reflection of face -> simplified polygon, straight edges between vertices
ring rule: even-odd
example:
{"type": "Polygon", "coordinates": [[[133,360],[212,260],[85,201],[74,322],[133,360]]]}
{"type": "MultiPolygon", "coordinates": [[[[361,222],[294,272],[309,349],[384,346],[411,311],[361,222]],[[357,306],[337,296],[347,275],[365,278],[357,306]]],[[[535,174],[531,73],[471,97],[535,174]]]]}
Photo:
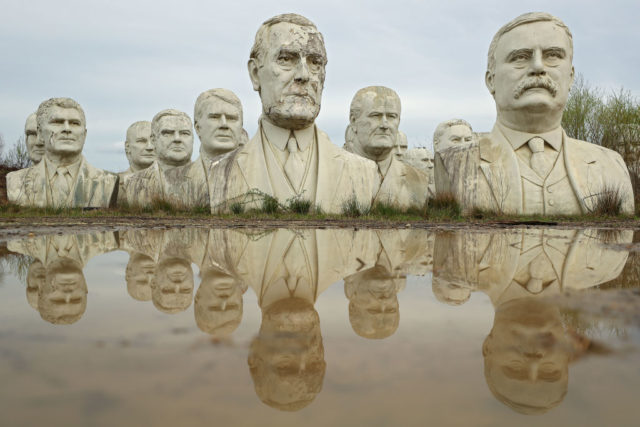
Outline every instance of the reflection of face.
{"type": "Polygon", "coordinates": [[[62,258],[47,267],[45,284],[40,289],[38,296],[38,308],[43,319],[51,323],[58,324],[68,324],[73,323],[80,319],[86,308],[87,296],[87,288],[81,267],[76,261],[66,258],[62,258]]]}
{"type": "Polygon", "coordinates": [[[369,92],[364,95],[362,102],[362,110],[360,116],[353,121],[354,129],[356,133],[357,139],[364,153],[370,158],[375,160],[381,156],[385,157],[393,149],[398,137],[398,128],[400,120],[400,105],[398,101],[395,97],[377,95],[373,92],[369,92]]]}
{"type": "Polygon", "coordinates": [[[167,258],[159,262],[153,284],[152,291],[152,297],[154,305],[163,312],[170,313],[175,313],[184,310],[190,306],[194,285],[193,276],[193,272],[188,261],[180,258],[167,258]]]}
{"type": "Polygon", "coordinates": [[[449,282],[432,279],[432,291],[439,301],[452,305],[460,305],[469,300],[471,293],[471,289],[454,284],[449,282]]]}
{"type": "Polygon", "coordinates": [[[141,170],[150,166],[155,159],[155,149],[151,142],[151,126],[150,122],[144,122],[129,128],[127,133],[126,146],[130,163],[132,167],[135,171],[141,170]]]}
{"type": "Polygon", "coordinates": [[[177,166],[183,165],[189,162],[191,157],[193,146],[193,135],[190,120],[182,116],[167,115],[159,118],[159,131],[157,135],[154,135],[154,145],[158,160],[168,165],[177,166]]]}
{"type": "Polygon", "coordinates": [[[441,137],[437,145],[438,151],[441,151],[452,146],[459,146],[463,144],[468,144],[472,143],[474,138],[473,134],[471,130],[468,126],[464,125],[455,125],[447,128],[443,135],[441,137]]]}
{"type": "Polygon", "coordinates": [[[25,140],[28,153],[29,157],[32,161],[34,165],[39,163],[45,153],[45,149],[44,142],[37,137],[37,123],[35,114],[31,114],[27,119],[25,126],[25,140]]]}
{"type": "Polygon", "coordinates": [[[257,64],[256,60],[250,60],[249,69],[254,88],[259,91],[264,113],[270,121],[281,127],[289,129],[300,129],[311,125],[319,113],[325,74],[326,55],[321,37],[317,31],[310,28],[282,22],[269,27],[265,51],[261,59],[262,64],[257,64]]]}
{"type": "Polygon", "coordinates": [[[498,111],[523,110],[531,112],[542,112],[553,111],[561,113],[566,103],[570,87],[573,81],[573,69],[571,61],[571,49],[568,37],[564,30],[551,22],[536,22],[518,26],[502,36],[497,45],[495,55],[495,68],[493,76],[488,70],[487,85],[495,99],[498,111]]]}
{"type": "Polygon", "coordinates": [[[41,129],[40,130],[40,137],[44,143],[47,151],[59,156],[67,156],[74,157],[81,153],[85,141],[86,133],[86,127],[82,116],[78,110],[74,108],[65,108],[53,105],[48,111],[41,129]]]}
{"type": "Polygon", "coordinates": [[[324,352],[318,314],[310,303],[297,297],[276,302],[265,309],[259,335],[252,343],[248,360],[256,391],[260,399],[265,403],[280,410],[295,411],[307,406],[321,390],[326,364],[324,360],[324,352]]]}
{"type": "Polygon", "coordinates": [[[146,301],[151,300],[152,296],[151,283],[154,277],[156,266],[155,262],[151,257],[138,253],[134,253],[130,257],[126,270],[125,278],[127,283],[127,289],[130,296],[139,301],[146,301]]]}
{"type": "Polygon", "coordinates": [[[566,393],[568,381],[568,365],[571,354],[570,344],[564,331],[558,309],[543,303],[522,299],[511,301],[498,308],[494,321],[494,326],[483,347],[483,352],[485,359],[485,374],[489,387],[497,398],[519,412],[532,413],[544,412],[560,403],[566,393]]]}
{"type": "Polygon", "coordinates": [[[223,336],[231,334],[238,326],[242,318],[243,306],[243,299],[242,301],[243,290],[241,284],[231,276],[221,272],[209,270],[204,272],[201,284],[196,294],[194,303],[196,322],[202,331],[218,336],[223,336]]]}
{"type": "Polygon", "coordinates": [[[223,154],[236,148],[241,140],[242,131],[242,113],[240,109],[233,105],[223,100],[216,97],[212,97],[204,101],[201,110],[201,116],[196,118],[196,130],[202,144],[202,148],[212,157],[223,154]]]}
{"type": "Polygon", "coordinates": [[[27,284],[26,292],[28,301],[31,306],[36,309],[38,308],[38,294],[39,290],[45,283],[46,275],[46,271],[44,266],[39,260],[35,260],[29,267],[26,280],[27,284]]]}

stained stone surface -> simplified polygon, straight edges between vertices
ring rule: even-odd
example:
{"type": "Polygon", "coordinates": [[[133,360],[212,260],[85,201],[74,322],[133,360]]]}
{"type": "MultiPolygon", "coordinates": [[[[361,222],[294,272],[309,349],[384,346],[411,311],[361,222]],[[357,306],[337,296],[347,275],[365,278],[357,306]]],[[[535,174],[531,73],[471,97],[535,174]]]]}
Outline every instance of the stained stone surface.
{"type": "Polygon", "coordinates": [[[115,205],[118,189],[118,175],[91,166],[81,154],[87,132],[84,112],[77,102],[69,98],[52,98],[42,103],[37,110],[37,138],[44,142],[45,150],[44,160],[29,168],[7,174],[7,193],[10,202],[23,206],[67,208],[68,207],[82,207],[103,208],[115,205]]]}
{"type": "Polygon", "coordinates": [[[566,25],[548,13],[536,12],[522,15],[502,27],[494,37],[489,49],[486,84],[496,103],[497,120],[491,133],[466,149],[450,148],[440,152],[436,149],[435,169],[437,193],[452,192],[466,211],[477,208],[511,214],[576,214],[593,212],[599,198],[616,193],[621,196],[623,213],[632,213],[634,209],[633,194],[628,171],[619,153],[587,142],[569,138],[561,127],[562,115],[574,77],[572,38],[566,25]]]}
{"type": "Polygon", "coordinates": [[[263,112],[256,135],[244,146],[223,156],[210,170],[209,180],[214,184],[209,189],[211,212],[227,211],[233,206],[240,205],[247,209],[261,207],[266,194],[283,202],[296,198],[309,200],[326,213],[341,213],[346,202],[350,201],[364,209],[370,206],[379,186],[374,163],[351,154],[333,145],[326,134],[317,128],[314,122],[320,110],[327,58],[322,35],[311,21],[297,14],[285,14],[271,18],[259,28],[249,59],[248,68],[253,87],[260,95],[263,112]],[[283,54],[283,46],[288,47],[283,54]]]}
{"type": "Polygon", "coordinates": [[[349,123],[345,133],[345,149],[358,155],[376,162],[379,176],[381,182],[380,187],[374,198],[374,203],[382,203],[404,209],[411,207],[423,207],[427,201],[429,184],[428,175],[400,160],[396,154],[406,148],[406,137],[402,137],[398,129],[400,121],[401,105],[399,96],[391,89],[380,86],[371,86],[359,90],[355,95],[351,103],[349,123]]]}
{"type": "Polygon", "coordinates": [[[422,172],[427,175],[429,182],[429,197],[433,197],[435,193],[434,157],[433,153],[425,147],[416,148],[408,149],[399,159],[422,172]]]}
{"type": "Polygon", "coordinates": [[[123,186],[126,194],[126,202],[131,206],[149,206],[156,202],[179,202],[181,198],[180,189],[175,187],[172,181],[167,181],[163,174],[169,169],[189,164],[193,148],[193,126],[190,118],[186,113],[173,109],[166,109],[155,115],[151,123],[151,143],[155,149],[156,160],[148,167],[125,177],[123,186]]]}
{"type": "Polygon", "coordinates": [[[37,124],[36,113],[31,113],[26,120],[24,129],[25,137],[25,142],[29,158],[32,162],[33,165],[37,165],[42,159],[45,153],[45,146],[44,141],[38,138],[37,133],[37,124]]]}

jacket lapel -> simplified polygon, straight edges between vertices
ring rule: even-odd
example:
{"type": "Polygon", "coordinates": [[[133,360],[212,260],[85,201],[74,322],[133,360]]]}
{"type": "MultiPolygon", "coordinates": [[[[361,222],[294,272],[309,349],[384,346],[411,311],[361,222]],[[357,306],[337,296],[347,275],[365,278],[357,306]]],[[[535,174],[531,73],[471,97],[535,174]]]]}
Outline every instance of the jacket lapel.
{"type": "Polygon", "coordinates": [[[583,213],[587,213],[592,210],[594,201],[592,196],[602,190],[602,178],[601,174],[594,172],[599,163],[597,158],[589,151],[581,150],[580,155],[576,155],[578,150],[574,150],[574,141],[566,136],[566,134],[563,129],[563,148],[565,165],[568,178],[579,202],[583,213]],[[584,177],[580,181],[578,177],[584,177]]]}

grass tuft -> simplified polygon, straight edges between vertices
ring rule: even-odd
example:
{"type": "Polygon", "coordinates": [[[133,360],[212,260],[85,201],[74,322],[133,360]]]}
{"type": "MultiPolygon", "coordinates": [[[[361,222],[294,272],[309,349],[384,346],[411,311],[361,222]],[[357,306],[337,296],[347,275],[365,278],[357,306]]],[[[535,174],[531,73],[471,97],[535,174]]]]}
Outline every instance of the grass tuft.
{"type": "Polygon", "coordinates": [[[452,193],[441,193],[429,200],[426,210],[426,218],[446,218],[455,219],[460,218],[462,210],[459,204],[452,193]]]}
{"type": "Polygon", "coordinates": [[[360,205],[355,195],[354,195],[344,202],[342,206],[342,214],[347,217],[353,218],[362,216],[368,213],[367,209],[360,205]]]}
{"type": "Polygon", "coordinates": [[[261,208],[261,213],[273,214],[277,213],[280,209],[280,205],[277,198],[267,194],[265,194],[263,200],[261,208]]]}
{"type": "Polygon", "coordinates": [[[604,185],[601,191],[594,195],[595,200],[591,213],[598,216],[619,216],[622,212],[622,207],[623,199],[620,188],[612,185],[604,185]]]}

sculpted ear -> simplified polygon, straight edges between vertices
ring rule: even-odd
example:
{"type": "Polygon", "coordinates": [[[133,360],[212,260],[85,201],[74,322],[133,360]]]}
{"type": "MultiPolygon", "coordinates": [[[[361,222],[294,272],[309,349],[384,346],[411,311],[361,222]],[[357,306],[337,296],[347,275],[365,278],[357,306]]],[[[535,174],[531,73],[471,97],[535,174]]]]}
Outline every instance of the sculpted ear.
{"type": "Polygon", "coordinates": [[[488,70],[485,75],[485,83],[490,93],[493,95],[495,94],[495,89],[494,74],[492,73],[488,70]]]}
{"type": "Polygon", "coordinates": [[[260,85],[258,76],[258,72],[259,68],[257,63],[255,59],[251,58],[248,62],[248,67],[249,75],[253,85],[254,90],[259,92],[260,90],[260,85]]]}

